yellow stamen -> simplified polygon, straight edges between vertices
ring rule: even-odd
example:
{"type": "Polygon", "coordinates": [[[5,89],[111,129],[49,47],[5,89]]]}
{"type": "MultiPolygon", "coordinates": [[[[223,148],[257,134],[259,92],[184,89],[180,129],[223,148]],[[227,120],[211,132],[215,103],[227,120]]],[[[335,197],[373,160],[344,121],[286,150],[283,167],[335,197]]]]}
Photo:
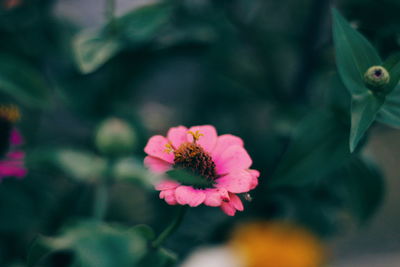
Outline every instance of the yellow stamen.
{"type": "Polygon", "coordinates": [[[166,143],[168,144],[165,144],[166,149],[164,149],[165,154],[166,153],[170,153],[174,151],[174,149],[171,143],[166,143]]]}
{"type": "Polygon", "coordinates": [[[187,132],[193,136],[193,143],[197,143],[195,142],[198,141],[200,138],[200,136],[204,136],[205,135],[201,134],[198,130],[194,132],[193,131],[189,131],[187,132]]]}
{"type": "Polygon", "coordinates": [[[9,121],[14,123],[20,119],[20,113],[19,108],[13,105],[1,105],[0,108],[0,117],[1,117],[9,121]]]}

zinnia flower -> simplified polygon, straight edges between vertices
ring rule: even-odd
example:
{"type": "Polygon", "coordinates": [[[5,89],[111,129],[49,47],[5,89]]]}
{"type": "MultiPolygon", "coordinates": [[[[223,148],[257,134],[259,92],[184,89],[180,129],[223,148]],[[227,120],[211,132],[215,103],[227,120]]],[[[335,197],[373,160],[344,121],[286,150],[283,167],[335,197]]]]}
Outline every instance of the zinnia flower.
{"type": "Polygon", "coordinates": [[[23,138],[17,130],[13,128],[13,124],[19,117],[19,112],[17,108],[13,106],[0,106],[0,129],[2,133],[1,136],[1,145],[2,150],[4,150],[4,156],[0,154],[0,180],[6,177],[11,176],[21,178],[25,176],[27,172],[24,166],[24,161],[25,153],[22,151],[16,148],[23,143],[23,138]]]}
{"type": "Polygon", "coordinates": [[[208,206],[219,207],[228,215],[233,216],[237,210],[243,211],[244,207],[241,200],[237,194],[246,193],[256,187],[258,183],[259,171],[249,169],[252,164],[252,160],[243,146],[243,142],[241,138],[228,134],[218,136],[215,127],[208,125],[195,126],[188,129],[183,126],[174,127],[168,130],[167,137],[157,135],[150,138],[144,150],[148,155],[144,160],[144,164],[154,172],[163,173],[174,168],[181,168],[200,176],[207,181],[208,186],[202,188],[188,184],[182,184],[174,180],[167,179],[156,185],[156,190],[160,191],[160,198],[165,200],[169,205],[187,205],[194,207],[204,204],[208,206]]]}
{"type": "Polygon", "coordinates": [[[325,257],[324,248],[320,240],[308,231],[300,227],[291,224],[280,222],[255,222],[245,224],[239,227],[234,232],[230,244],[230,248],[234,254],[238,259],[240,266],[247,267],[319,267],[323,265],[325,257]]]}

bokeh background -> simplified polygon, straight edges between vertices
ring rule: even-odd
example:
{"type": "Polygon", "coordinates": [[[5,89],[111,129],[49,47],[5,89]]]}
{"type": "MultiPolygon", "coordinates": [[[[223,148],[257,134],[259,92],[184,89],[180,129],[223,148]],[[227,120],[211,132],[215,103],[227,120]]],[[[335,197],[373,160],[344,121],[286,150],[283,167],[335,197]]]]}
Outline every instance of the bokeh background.
{"type": "MultiPolygon", "coordinates": [[[[375,1],[371,0],[287,0],[277,1],[255,0],[171,0],[175,8],[172,15],[162,19],[156,30],[140,33],[102,63],[88,71],[77,58],[77,38],[83,31],[98,30],[107,22],[105,1],[87,0],[1,0],[0,23],[0,87],[2,79],[15,81],[14,88],[0,91],[1,102],[18,104],[23,115],[17,126],[25,137],[26,163],[30,174],[22,180],[4,179],[0,185],[0,266],[23,266],[31,243],[38,233],[48,236],[56,235],[62,226],[77,219],[91,216],[95,179],[103,159],[95,143],[95,134],[99,124],[107,118],[118,117],[130,124],[135,134],[135,147],[113,175],[118,178],[111,188],[106,221],[127,225],[148,224],[159,233],[173,217],[174,209],[160,200],[149,184],[152,176],[142,167],[143,149],[150,135],[164,134],[171,126],[213,124],[220,134],[229,133],[242,137],[256,168],[261,171],[260,186],[252,193],[253,201],[245,205],[245,211],[231,218],[214,208],[202,207],[191,209],[179,231],[167,241],[166,246],[184,259],[196,248],[224,243],[232,228],[240,222],[256,219],[285,219],[307,228],[327,244],[329,266],[400,266],[400,212],[398,208],[400,184],[398,169],[400,157],[399,131],[376,122],[357,154],[368,162],[372,162],[377,174],[368,179],[361,173],[349,183],[348,175],[324,161],[325,157],[308,165],[316,178],[297,184],[279,186],[280,177],[303,177],[309,173],[290,169],[301,159],[313,153],[312,147],[321,147],[325,139],[321,133],[334,117],[339,126],[327,134],[336,136],[340,145],[347,145],[349,126],[349,95],[337,78],[332,38],[330,8],[336,6],[355,27],[367,37],[384,58],[400,49],[400,2],[396,0],[375,1]],[[311,140],[302,139],[289,161],[284,162],[285,154],[293,143],[293,136],[301,125],[311,140]],[[1,77],[1,70],[10,68],[13,77],[1,77]]],[[[120,16],[143,5],[158,2],[146,0],[117,0],[115,14],[120,16]]],[[[135,25],[146,29],[147,21],[135,25]]],[[[338,155],[338,160],[349,155],[345,152],[338,155]]],[[[322,153],[329,154],[337,143],[322,153]]]]}

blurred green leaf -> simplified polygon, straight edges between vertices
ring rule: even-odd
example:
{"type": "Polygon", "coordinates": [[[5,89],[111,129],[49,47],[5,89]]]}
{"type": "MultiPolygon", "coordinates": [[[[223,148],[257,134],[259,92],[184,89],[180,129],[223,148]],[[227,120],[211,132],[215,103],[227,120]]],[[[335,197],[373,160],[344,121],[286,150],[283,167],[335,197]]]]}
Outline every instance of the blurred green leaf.
{"type": "Polygon", "coordinates": [[[175,266],[177,260],[177,256],[173,253],[170,251],[163,248],[157,248],[159,249],[149,251],[141,260],[138,266],[153,267],[170,267],[175,266]]]}
{"type": "Polygon", "coordinates": [[[64,172],[78,180],[85,181],[91,181],[96,180],[100,177],[103,176],[106,169],[106,164],[105,160],[100,157],[95,155],[88,152],[73,150],[61,150],[56,152],[55,160],[58,166],[62,168],[64,172]]]}
{"type": "Polygon", "coordinates": [[[88,31],[83,31],[77,34],[73,41],[73,47],[76,61],[79,68],[82,73],[87,74],[96,70],[113,57],[120,51],[128,47],[137,47],[155,38],[158,32],[167,22],[172,14],[172,10],[171,6],[164,3],[155,3],[142,6],[116,19],[102,27],[96,30],[88,31]]]}
{"type": "Polygon", "coordinates": [[[388,95],[387,95],[384,103],[378,114],[377,119],[378,121],[386,124],[390,126],[400,128],[400,85],[396,85],[398,86],[388,95]]]}
{"type": "Polygon", "coordinates": [[[382,175],[377,167],[371,162],[364,161],[359,158],[354,157],[351,161],[345,168],[345,182],[347,194],[347,198],[346,205],[359,221],[362,222],[368,219],[377,209],[382,202],[384,191],[384,183],[382,175]]]}
{"type": "Polygon", "coordinates": [[[354,95],[362,94],[368,91],[364,83],[364,74],[369,67],[382,64],[380,57],[372,45],[358,32],[354,29],[336,9],[333,9],[333,36],[336,55],[336,60],[339,73],[345,85],[351,94],[354,95]]]}
{"type": "Polygon", "coordinates": [[[372,92],[368,91],[365,94],[354,96],[352,100],[351,111],[351,120],[350,143],[350,151],[353,152],[364,135],[365,133],[374,121],[378,112],[385,101],[383,97],[375,96],[372,92]]]}
{"type": "Polygon", "coordinates": [[[155,175],[154,173],[150,172],[144,167],[142,162],[132,157],[128,157],[117,160],[113,167],[113,174],[116,179],[120,181],[132,182],[148,188],[153,188],[154,183],[158,182],[160,178],[159,175],[155,175]]]}
{"type": "Polygon", "coordinates": [[[147,225],[143,224],[139,224],[141,225],[136,225],[129,230],[139,235],[145,239],[149,241],[152,241],[156,237],[155,233],[152,228],[147,225]]]}
{"type": "Polygon", "coordinates": [[[93,72],[115,55],[116,53],[122,49],[122,44],[116,35],[107,32],[102,28],[95,31],[85,31],[81,32],[74,38],[73,45],[74,52],[76,61],[81,72],[85,74],[93,72]]]}
{"type": "Polygon", "coordinates": [[[19,58],[10,55],[0,54],[0,91],[1,91],[12,96],[26,105],[34,107],[41,107],[49,104],[49,94],[50,92],[43,77],[33,66],[19,58]]]}
{"type": "Polygon", "coordinates": [[[53,238],[44,238],[43,242],[55,251],[67,250],[72,251],[74,255],[72,266],[99,267],[130,266],[137,266],[140,259],[145,255],[147,248],[146,241],[138,234],[118,226],[110,226],[100,222],[90,221],[86,221],[67,228],[60,236],[53,238]]]}
{"type": "Polygon", "coordinates": [[[331,113],[323,112],[316,112],[302,121],[295,132],[292,141],[284,155],[271,181],[273,186],[303,185],[314,182],[325,177],[327,174],[343,165],[350,156],[346,143],[348,136],[348,131],[346,126],[331,113]]]}
{"type": "Polygon", "coordinates": [[[33,200],[20,184],[16,181],[10,180],[12,181],[2,181],[0,188],[0,232],[5,233],[23,233],[27,228],[32,226],[37,218],[35,203],[34,204],[33,200]]]}
{"type": "Polygon", "coordinates": [[[151,4],[145,5],[134,10],[117,19],[115,23],[117,28],[121,33],[122,36],[128,39],[132,45],[142,44],[141,43],[149,41],[156,37],[156,35],[161,27],[165,26],[168,22],[171,17],[173,9],[171,5],[166,3],[155,3],[151,4]]]}
{"type": "Polygon", "coordinates": [[[166,173],[168,177],[185,185],[190,185],[200,187],[207,187],[209,186],[211,182],[197,175],[195,175],[187,171],[180,169],[175,169],[171,170],[166,173]]]}
{"type": "Polygon", "coordinates": [[[52,249],[47,245],[46,245],[42,236],[38,236],[33,242],[30,247],[28,253],[27,261],[27,265],[28,267],[32,267],[36,265],[40,260],[51,253],[52,249]]]}

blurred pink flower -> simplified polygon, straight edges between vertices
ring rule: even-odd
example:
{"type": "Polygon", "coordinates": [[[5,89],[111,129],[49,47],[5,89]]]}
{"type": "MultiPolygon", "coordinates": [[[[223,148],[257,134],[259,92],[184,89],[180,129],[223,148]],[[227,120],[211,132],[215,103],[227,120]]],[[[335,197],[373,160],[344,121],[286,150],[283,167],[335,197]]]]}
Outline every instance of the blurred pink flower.
{"type": "Polygon", "coordinates": [[[23,178],[27,173],[27,171],[24,166],[24,161],[25,153],[22,151],[16,148],[23,143],[23,139],[19,132],[15,129],[13,129],[10,136],[10,150],[4,158],[0,159],[0,180],[6,177],[11,176],[19,178],[23,178]]]}
{"type": "Polygon", "coordinates": [[[209,182],[209,186],[205,188],[197,188],[192,185],[183,185],[176,181],[166,179],[155,186],[156,190],[160,191],[160,198],[165,200],[169,205],[187,205],[194,207],[204,204],[208,206],[219,207],[228,215],[233,216],[237,211],[243,211],[244,207],[241,200],[237,194],[246,193],[258,186],[259,171],[249,169],[252,164],[252,160],[243,146],[243,142],[241,138],[228,134],[218,136],[215,127],[208,125],[195,126],[188,129],[183,126],[174,127],[168,130],[167,137],[157,135],[150,138],[144,150],[149,155],[144,159],[144,163],[152,172],[163,173],[175,167],[185,169],[201,176],[209,182]]]}

